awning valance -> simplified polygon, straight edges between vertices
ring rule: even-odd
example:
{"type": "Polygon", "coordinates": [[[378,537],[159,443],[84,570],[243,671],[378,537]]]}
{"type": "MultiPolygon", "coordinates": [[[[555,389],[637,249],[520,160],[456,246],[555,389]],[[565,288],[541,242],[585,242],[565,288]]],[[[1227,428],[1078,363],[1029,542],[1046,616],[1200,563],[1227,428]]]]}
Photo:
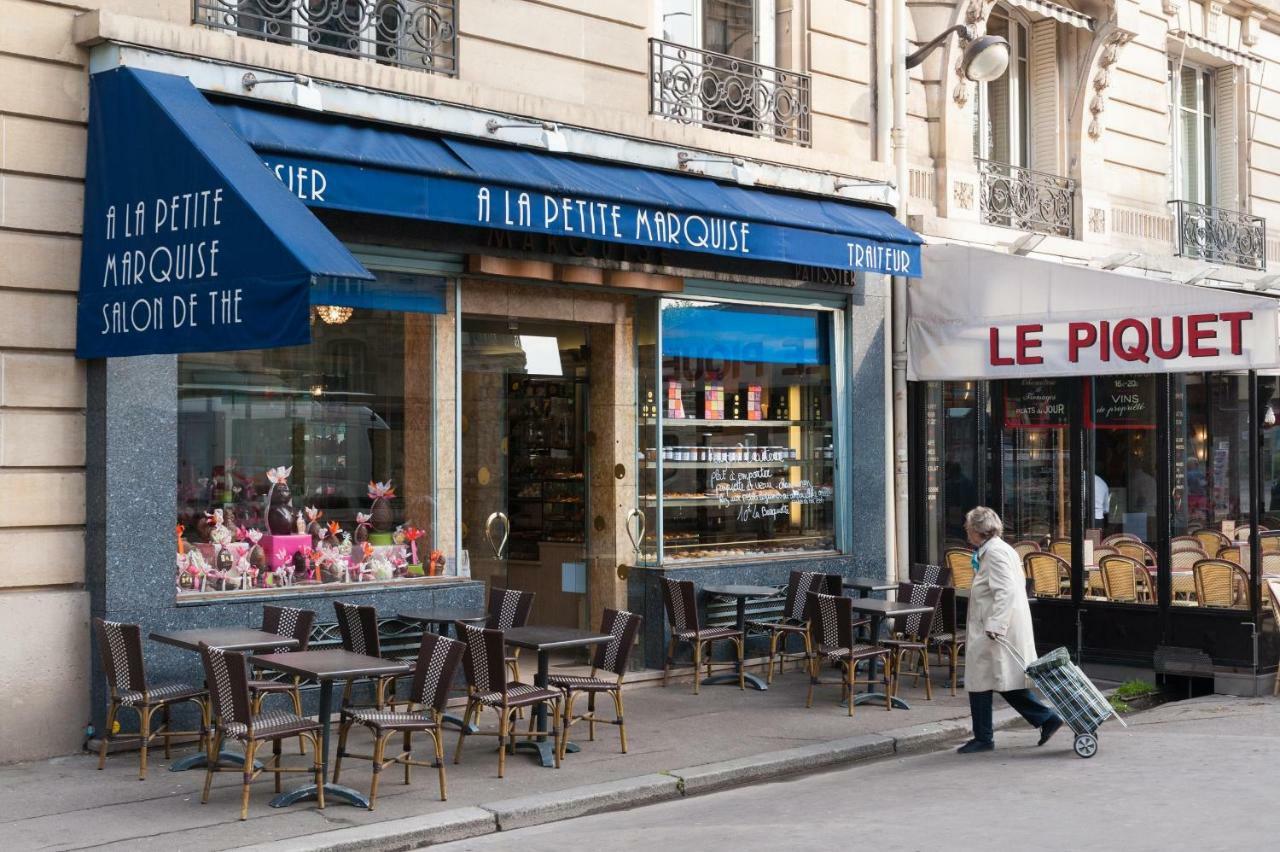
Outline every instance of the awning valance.
{"type": "Polygon", "coordinates": [[[919,276],[920,238],[882,209],[745,187],[699,177],[513,147],[438,136],[325,116],[304,115],[237,102],[216,103],[219,114],[309,206],[444,222],[463,225],[837,269],[919,276]]]}
{"type": "Polygon", "coordinates": [[[1095,19],[1085,14],[1047,0],[1006,0],[1009,4],[1072,26],[1092,31],[1096,27],[1095,19]]]}
{"type": "Polygon", "coordinates": [[[1280,367],[1280,300],[1043,261],[956,245],[937,245],[923,249],[925,277],[908,285],[908,375],[911,380],[959,380],[1238,370],[1280,367]]]}
{"type": "Polygon", "coordinates": [[[309,297],[312,283],[341,280],[372,280],[372,276],[300,201],[281,184],[185,78],[120,67],[92,75],[76,355],[81,358],[260,348],[299,344],[310,340],[309,297]]]}

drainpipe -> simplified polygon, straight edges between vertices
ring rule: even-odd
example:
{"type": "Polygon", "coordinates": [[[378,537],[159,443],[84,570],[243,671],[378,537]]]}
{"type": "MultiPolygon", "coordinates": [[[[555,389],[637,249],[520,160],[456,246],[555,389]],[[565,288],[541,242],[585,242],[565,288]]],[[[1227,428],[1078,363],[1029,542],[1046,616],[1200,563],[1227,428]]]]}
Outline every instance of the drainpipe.
{"type": "MultiPolygon", "coordinates": [[[[906,356],[907,302],[907,278],[896,276],[892,278],[887,324],[891,329],[892,385],[892,471],[893,507],[887,523],[892,525],[893,548],[888,552],[896,567],[896,575],[899,581],[909,580],[909,506],[906,356]]],[[[907,53],[906,0],[890,0],[892,7],[893,124],[891,138],[894,153],[895,181],[898,194],[897,218],[905,224],[907,219],[908,179],[906,136],[907,103],[909,88],[909,72],[906,67],[907,53]]]]}
{"type": "Polygon", "coordinates": [[[876,107],[875,126],[875,155],[878,160],[887,163],[891,160],[891,130],[893,95],[892,75],[884,71],[891,69],[893,29],[891,7],[897,0],[881,0],[875,6],[875,48],[876,76],[875,103],[876,107]]]}

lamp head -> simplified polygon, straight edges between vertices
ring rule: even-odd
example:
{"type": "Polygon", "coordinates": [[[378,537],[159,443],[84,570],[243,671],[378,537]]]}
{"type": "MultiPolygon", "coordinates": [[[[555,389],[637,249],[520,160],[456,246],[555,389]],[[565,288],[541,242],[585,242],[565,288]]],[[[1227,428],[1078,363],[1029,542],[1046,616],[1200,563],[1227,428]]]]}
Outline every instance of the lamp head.
{"type": "Polygon", "coordinates": [[[990,82],[1002,76],[1008,68],[1010,53],[1008,41],[1001,36],[984,35],[969,42],[964,51],[962,59],[962,72],[967,79],[976,82],[990,82]]]}

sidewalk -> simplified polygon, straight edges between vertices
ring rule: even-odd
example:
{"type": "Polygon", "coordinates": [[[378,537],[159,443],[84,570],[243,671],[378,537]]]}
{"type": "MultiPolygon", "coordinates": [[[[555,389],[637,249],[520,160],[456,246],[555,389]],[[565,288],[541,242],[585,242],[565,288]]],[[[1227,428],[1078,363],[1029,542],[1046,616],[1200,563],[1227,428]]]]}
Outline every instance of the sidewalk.
{"type": "MultiPolygon", "coordinates": [[[[376,812],[334,803],[321,812],[311,802],[280,810],[269,808],[272,780],[264,775],[254,784],[248,821],[238,821],[239,774],[226,772],[216,776],[209,804],[199,804],[204,772],[169,773],[161,749],[155,749],[147,781],[136,780],[136,753],[109,756],[106,771],[96,771],[96,758],[86,754],[0,768],[0,789],[5,789],[5,807],[0,816],[0,849],[42,849],[219,850],[458,810],[470,806],[613,782],[806,746],[818,757],[829,752],[826,743],[869,734],[881,734],[949,719],[967,719],[968,708],[963,689],[955,699],[939,684],[931,702],[905,678],[901,694],[913,709],[886,712],[881,704],[858,707],[852,720],[838,704],[839,687],[819,688],[813,709],[803,707],[808,678],[792,668],[766,692],[711,685],[694,697],[689,679],[674,679],[669,689],[639,683],[625,692],[630,754],[620,755],[615,726],[597,726],[597,742],[588,742],[585,722],[573,727],[573,740],[582,744],[582,752],[568,756],[561,770],[543,769],[524,753],[508,757],[506,778],[499,780],[492,738],[469,738],[461,765],[448,764],[449,801],[439,802],[434,770],[416,767],[412,786],[396,782],[398,773],[389,769],[380,787],[376,812]]],[[[368,762],[345,761],[341,782],[367,792],[371,775],[368,762]]],[[[886,747],[866,753],[892,754],[894,739],[871,738],[886,747]]],[[[367,737],[353,734],[352,750],[367,750],[367,737]]],[[[457,733],[449,732],[444,743],[450,761],[457,733]]],[[[286,741],[286,753],[298,759],[296,741],[286,741]]],[[[285,788],[299,785],[304,775],[285,779],[285,788]]],[[[803,751],[796,771],[805,769],[803,751]]],[[[730,766],[729,775],[748,770],[730,766]]],[[[175,752],[175,757],[190,753],[189,747],[175,752]]],[[[855,754],[846,742],[844,756],[855,754]]],[[[957,725],[945,734],[956,738],[957,725]]]]}

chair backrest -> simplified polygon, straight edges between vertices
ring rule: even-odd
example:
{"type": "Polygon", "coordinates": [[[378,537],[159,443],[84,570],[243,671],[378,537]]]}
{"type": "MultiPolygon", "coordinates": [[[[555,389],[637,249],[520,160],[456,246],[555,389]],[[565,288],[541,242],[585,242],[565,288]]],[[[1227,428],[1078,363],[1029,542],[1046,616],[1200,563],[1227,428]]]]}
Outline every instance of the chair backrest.
{"type": "Polygon", "coordinates": [[[669,626],[674,633],[700,630],[694,583],[688,580],[677,580],[664,577],[662,581],[663,598],[669,626]]]}
{"type": "Polygon", "coordinates": [[[967,589],[971,588],[974,575],[971,559],[974,551],[970,549],[953,548],[946,551],[944,555],[947,568],[951,571],[952,585],[957,589],[967,589]]]}
{"type": "Polygon", "coordinates": [[[819,648],[827,650],[853,647],[852,619],[851,599],[843,596],[834,596],[817,593],[810,593],[810,631],[812,639],[819,648]]]}
{"type": "Polygon", "coordinates": [[[1049,548],[1049,552],[1066,560],[1070,561],[1072,557],[1072,545],[1070,540],[1064,539],[1056,539],[1050,542],[1049,548]]]}
{"type": "Polygon", "coordinates": [[[1144,565],[1155,562],[1154,551],[1141,541],[1124,540],[1115,543],[1113,546],[1119,555],[1126,556],[1144,565]]]}
{"type": "Polygon", "coordinates": [[[1261,561],[1261,570],[1264,575],[1275,575],[1280,576],[1280,551],[1267,551],[1263,550],[1260,555],[1261,561]]]}
{"type": "Polygon", "coordinates": [[[248,667],[245,654],[212,647],[202,642],[199,647],[206,676],[206,683],[210,693],[213,714],[219,719],[223,726],[234,723],[249,725],[252,717],[248,679],[248,667]]]}
{"type": "Polygon", "coordinates": [[[466,647],[463,659],[465,675],[468,685],[478,693],[505,692],[506,686],[504,648],[505,644],[503,631],[490,628],[482,628],[467,624],[461,624],[466,647]]]}
{"type": "Polygon", "coordinates": [[[897,600],[914,605],[931,607],[931,612],[896,616],[894,620],[893,630],[904,637],[916,641],[922,641],[932,633],[942,590],[941,586],[912,583],[898,583],[897,600]]]}
{"type": "Polygon", "coordinates": [[[1096,565],[1103,556],[1112,555],[1117,555],[1118,551],[1113,547],[1103,545],[1093,548],[1094,565],[1096,565]]]}
{"type": "Polygon", "coordinates": [[[811,591],[833,594],[827,587],[827,575],[823,573],[793,570],[789,576],[784,607],[784,618],[804,622],[808,600],[807,595],[811,591]]]}
{"type": "Polygon", "coordinates": [[[1102,539],[1102,545],[1114,547],[1118,542],[1129,541],[1141,543],[1141,538],[1135,534],[1127,533],[1116,533],[1102,539]]]}
{"type": "Polygon", "coordinates": [[[1230,608],[1248,605],[1248,576],[1240,566],[1232,562],[1220,559],[1208,559],[1197,562],[1193,569],[1197,601],[1201,606],[1230,608]]]}
{"type": "Polygon", "coordinates": [[[1179,571],[1187,571],[1192,570],[1195,564],[1200,561],[1207,558],[1206,554],[1197,547],[1193,550],[1189,549],[1173,551],[1171,555],[1171,564],[1172,570],[1179,571]]]}
{"type": "Polygon", "coordinates": [[[612,637],[609,642],[596,645],[593,660],[593,668],[620,675],[624,673],[639,630],[643,621],[642,617],[634,613],[606,608],[603,614],[600,633],[608,633],[612,637]]]}
{"type": "Polygon", "coordinates": [[[411,700],[427,708],[443,712],[447,704],[449,692],[465,649],[464,643],[429,632],[424,632],[419,650],[416,667],[409,695],[411,700]]]}
{"type": "Polygon", "coordinates": [[[1033,585],[1034,594],[1039,597],[1060,597],[1062,593],[1062,581],[1070,578],[1070,566],[1063,558],[1048,553],[1030,553],[1023,560],[1033,585]]]}
{"type": "Polygon", "coordinates": [[[144,692],[146,685],[141,638],[140,625],[109,621],[96,617],[92,619],[98,636],[100,653],[109,688],[112,695],[130,691],[144,692]]]}
{"type": "Polygon", "coordinates": [[[958,615],[956,605],[956,591],[954,587],[948,586],[943,586],[937,609],[937,616],[934,621],[932,634],[950,633],[953,638],[959,638],[958,615]]]}
{"type": "Polygon", "coordinates": [[[1201,544],[1206,553],[1216,554],[1220,548],[1231,544],[1231,541],[1219,531],[1205,528],[1203,529],[1195,530],[1192,534],[1201,544]]]}
{"type": "Polygon", "coordinates": [[[381,656],[377,614],[375,607],[366,605],[358,606],[335,600],[334,605],[339,629],[342,648],[350,652],[372,656],[381,656]]]}
{"type": "Polygon", "coordinates": [[[490,588],[488,596],[486,627],[503,631],[526,625],[530,615],[535,593],[509,589],[490,588]]]}
{"type": "Polygon", "coordinates": [[[273,653],[285,652],[290,650],[303,651],[307,650],[316,614],[314,610],[267,605],[263,606],[262,631],[296,639],[299,644],[292,649],[283,647],[274,649],[273,653]]]}
{"type": "MultiPolygon", "coordinates": [[[[1234,539],[1238,542],[1245,542],[1250,538],[1251,528],[1249,525],[1240,525],[1235,528],[1234,533],[1234,539]]],[[[1260,536],[1269,530],[1266,526],[1259,524],[1258,529],[1260,536]]]]}
{"type": "Polygon", "coordinates": [[[1215,558],[1219,560],[1229,561],[1237,565],[1242,565],[1243,556],[1241,547],[1233,544],[1221,547],[1218,551],[1215,558]]]}
{"type": "Polygon", "coordinates": [[[1024,558],[1027,554],[1040,551],[1040,546],[1038,542],[1031,540],[1023,540],[1014,542],[1011,546],[1018,554],[1020,558],[1024,558]]]}
{"type": "Polygon", "coordinates": [[[1203,552],[1203,545],[1200,539],[1193,536],[1188,535],[1186,536],[1175,536],[1171,538],[1171,552],[1192,551],[1199,551],[1203,552]]]}
{"type": "Polygon", "coordinates": [[[1260,534],[1259,539],[1260,548],[1263,553],[1272,552],[1280,553],[1280,530],[1269,530],[1260,534]]]}
{"type": "Polygon", "coordinates": [[[952,572],[948,566],[925,563],[912,563],[909,570],[910,582],[928,585],[950,586],[952,577],[952,572]]]}
{"type": "Polygon", "coordinates": [[[1126,602],[1137,602],[1139,590],[1150,590],[1149,576],[1141,563],[1130,557],[1122,555],[1106,556],[1100,562],[1104,592],[1108,600],[1126,602]]]}

